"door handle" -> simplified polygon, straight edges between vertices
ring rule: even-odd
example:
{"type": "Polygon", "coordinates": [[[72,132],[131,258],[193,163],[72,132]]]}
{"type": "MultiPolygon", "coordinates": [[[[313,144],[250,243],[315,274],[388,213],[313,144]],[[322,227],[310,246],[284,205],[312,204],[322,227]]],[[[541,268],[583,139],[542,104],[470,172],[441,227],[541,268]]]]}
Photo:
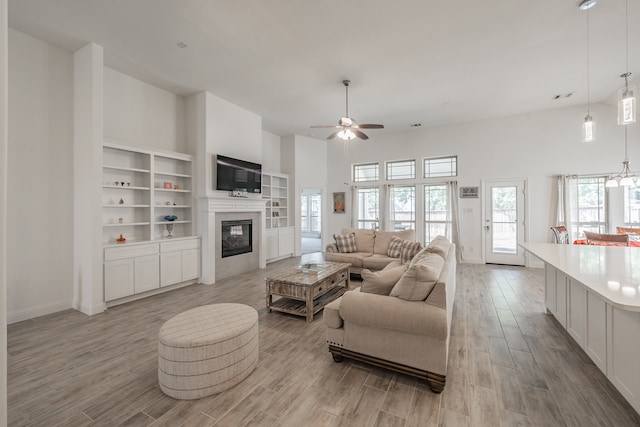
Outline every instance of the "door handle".
{"type": "Polygon", "coordinates": [[[488,225],[487,224],[484,228],[486,229],[484,230],[488,230],[486,231],[490,230],[490,226],[488,225]]]}

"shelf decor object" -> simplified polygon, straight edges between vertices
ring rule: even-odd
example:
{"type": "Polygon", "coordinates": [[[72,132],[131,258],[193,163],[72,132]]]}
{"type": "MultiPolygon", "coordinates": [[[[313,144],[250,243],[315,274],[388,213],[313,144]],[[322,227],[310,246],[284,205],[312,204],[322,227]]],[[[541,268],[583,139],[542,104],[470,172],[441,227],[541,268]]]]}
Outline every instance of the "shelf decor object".
{"type": "Polygon", "coordinates": [[[172,223],[168,223],[167,225],[166,223],[166,228],[168,233],[167,238],[171,238],[173,237],[172,233],[174,225],[172,223]]]}
{"type": "Polygon", "coordinates": [[[166,221],[175,221],[177,218],[177,216],[173,215],[168,215],[164,216],[164,218],[166,221]]]}

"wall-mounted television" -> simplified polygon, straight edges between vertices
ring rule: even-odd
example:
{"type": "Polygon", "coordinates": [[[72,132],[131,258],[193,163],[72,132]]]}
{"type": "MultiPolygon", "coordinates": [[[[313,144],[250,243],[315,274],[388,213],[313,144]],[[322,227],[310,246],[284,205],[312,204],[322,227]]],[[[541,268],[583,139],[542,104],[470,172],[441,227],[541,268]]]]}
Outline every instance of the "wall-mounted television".
{"type": "Polygon", "coordinates": [[[249,193],[261,193],[261,165],[259,164],[220,155],[216,155],[216,190],[238,191],[245,191],[249,193]]]}

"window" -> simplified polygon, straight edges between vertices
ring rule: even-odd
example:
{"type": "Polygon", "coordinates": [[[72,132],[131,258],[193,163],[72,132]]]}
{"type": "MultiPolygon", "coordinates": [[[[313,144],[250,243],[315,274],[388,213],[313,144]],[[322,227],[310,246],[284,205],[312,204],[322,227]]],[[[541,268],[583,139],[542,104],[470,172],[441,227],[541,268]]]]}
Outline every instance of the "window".
{"type": "Polygon", "coordinates": [[[392,186],[390,189],[389,199],[390,203],[390,223],[393,230],[415,229],[415,186],[392,186]]]}
{"type": "Polygon", "coordinates": [[[357,188],[357,218],[358,228],[377,229],[379,228],[379,190],[376,186],[371,188],[357,188]]]}
{"type": "Polygon", "coordinates": [[[624,221],[625,225],[634,226],[640,225],[640,187],[629,188],[631,187],[624,187],[624,221]]]}
{"type": "Polygon", "coordinates": [[[607,229],[605,186],[605,177],[577,177],[572,183],[570,190],[570,209],[572,228],[572,236],[577,236],[581,239],[583,231],[591,231],[599,233],[605,233],[607,229]]]}
{"type": "Polygon", "coordinates": [[[415,170],[415,160],[407,160],[403,161],[395,161],[386,163],[387,173],[386,180],[411,179],[415,179],[416,175],[415,170]]]}
{"type": "Polygon", "coordinates": [[[379,163],[372,163],[370,164],[365,164],[353,165],[353,180],[356,182],[377,181],[379,178],[379,163]]]}
{"type": "Polygon", "coordinates": [[[424,185],[424,201],[425,239],[425,243],[432,241],[437,235],[444,235],[451,240],[451,230],[452,224],[450,206],[450,202],[447,185],[443,184],[436,185],[424,185]]]}
{"type": "Polygon", "coordinates": [[[447,157],[425,158],[424,161],[424,178],[441,177],[450,177],[457,176],[457,156],[449,156],[447,157]]]}

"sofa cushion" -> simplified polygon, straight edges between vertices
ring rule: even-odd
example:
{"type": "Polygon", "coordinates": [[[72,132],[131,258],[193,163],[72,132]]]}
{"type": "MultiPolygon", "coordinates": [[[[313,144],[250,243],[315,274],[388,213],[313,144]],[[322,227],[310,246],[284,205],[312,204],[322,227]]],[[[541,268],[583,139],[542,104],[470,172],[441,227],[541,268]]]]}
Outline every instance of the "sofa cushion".
{"type": "Polygon", "coordinates": [[[324,258],[327,261],[337,262],[350,263],[352,267],[361,268],[363,267],[363,259],[367,257],[371,257],[369,253],[358,252],[348,253],[331,253],[327,252],[329,253],[325,253],[324,258]]]}
{"type": "Polygon", "coordinates": [[[370,256],[363,258],[363,267],[372,270],[381,270],[385,268],[389,263],[397,259],[391,258],[385,255],[375,254],[370,256]]]}
{"type": "Polygon", "coordinates": [[[410,230],[392,231],[376,231],[375,234],[374,248],[373,253],[378,254],[388,254],[390,244],[393,238],[396,237],[404,240],[415,241],[415,230],[409,229],[410,230]]]}
{"type": "Polygon", "coordinates": [[[341,328],[343,325],[343,320],[341,316],[339,311],[340,307],[341,298],[338,298],[325,306],[323,312],[323,319],[324,323],[327,327],[334,328],[341,328]]]}
{"type": "Polygon", "coordinates": [[[393,268],[385,269],[376,272],[372,272],[368,269],[363,269],[360,273],[363,279],[363,283],[360,289],[362,292],[383,295],[388,295],[392,289],[402,276],[407,268],[406,264],[393,268]]]}
{"type": "Polygon", "coordinates": [[[421,243],[416,241],[411,241],[405,240],[402,247],[401,252],[400,259],[402,263],[409,263],[415,255],[417,255],[421,251],[422,247],[421,243]]]}
{"type": "Polygon", "coordinates": [[[336,234],[333,235],[337,248],[340,253],[352,253],[357,251],[355,236],[355,233],[352,233],[336,235],[336,234]]]}
{"type": "Polygon", "coordinates": [[[405,300],[412,301],[418,301],[425,300],[429,295],[439,278],[444,264],[444,259],[436,254],[425,254],[419,261],[414,264],[409,266],[396,285],[394,286],[389,295],[405,300]]]}
{"type": "Polygon", "coordinates": [[[394,258],[400,258],[400,256],[404,240],[396,236],[392,236],[392,237],[387,250],[387,256],[394,258]]]}
{"type": "Polygon", "coordinates": [[[435,253],[439,255],[445,260],[449,251],[451,244],[448,239],[444,236],[439,235],[434,238],[427,246],[427,250],[432,253],[435,253]]]}
{"type": "Polygon", "coordinates": [[[342,234],[355,233],[355,238],[356,242],[357,252],[367,252],[371,254],[373,253],[375,232],[372,230],[367,229],[347,228],[342,228],[342,234]]]}

